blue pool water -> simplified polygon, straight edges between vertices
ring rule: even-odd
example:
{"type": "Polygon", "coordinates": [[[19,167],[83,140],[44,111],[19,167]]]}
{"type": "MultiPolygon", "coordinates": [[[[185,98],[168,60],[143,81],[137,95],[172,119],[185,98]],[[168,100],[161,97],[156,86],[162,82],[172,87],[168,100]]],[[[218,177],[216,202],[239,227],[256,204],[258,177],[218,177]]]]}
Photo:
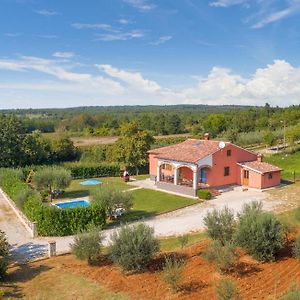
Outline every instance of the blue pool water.
{"type": "Polygon", "coordinates": [[[86,207],[90,205],[90,203],[88,201],[84,200],[76,200],[72,201],[59,203],[57,203],[54,205],[58,207],[59,208],[63,208],[61,209],[67,208],[82,207],[86,207]]]}
{"type": "Polygon", "coordinates": [[[102,181],[100,181],[95,179],[91,179],[89,180],[81,181],[80,184],[86,186],[93,185],[97,185],[102,184],[102,181]]]}

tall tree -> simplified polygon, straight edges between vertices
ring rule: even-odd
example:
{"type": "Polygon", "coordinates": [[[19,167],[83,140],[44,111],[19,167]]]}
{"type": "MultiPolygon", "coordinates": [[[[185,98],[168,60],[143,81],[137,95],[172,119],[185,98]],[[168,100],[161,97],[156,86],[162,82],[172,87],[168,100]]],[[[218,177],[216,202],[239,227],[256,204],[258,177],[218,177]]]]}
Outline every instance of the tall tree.
{"type": "Polygon", "coordinates": [[[15,167],[20,165],[22,161],[22,146],[23,138],[21,122],[14,116],[10,115],[6,116],[7,115],[0,115],[0,151],[1,155],[0,156],[0,167],[15,167]]]}
{"type": "Polygon", "coordinates": [[[122,135],[115,144],[114,153],[115,159],[120,162],[129,167],[135,167],[137,175],[140,166],[147,164],[148,160],[148,156],[147,151],[150,150],[151,145],[154,141],[154,139],[146,130],[140,131],[136,123],[126,123],[121,128],[121,133],[122,135]]]}

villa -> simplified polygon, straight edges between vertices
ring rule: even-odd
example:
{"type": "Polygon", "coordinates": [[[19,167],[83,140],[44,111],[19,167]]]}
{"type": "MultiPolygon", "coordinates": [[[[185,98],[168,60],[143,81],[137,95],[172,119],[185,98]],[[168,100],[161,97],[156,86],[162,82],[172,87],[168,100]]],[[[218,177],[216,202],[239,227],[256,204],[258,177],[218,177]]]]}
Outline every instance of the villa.
{"type": "Polygon", "coordinates": [[[151,150],[148,152],[149,156],[149,169],[150,177],[160,189],[196,197],[198,188],[211,188],[215,189],[232,185],[240,185],[253,188],[262,189],[273,187],[280,184],[281,180],[281,169],[262,160],[262,155],[255,153],[229,142],[210,140],[209,134],[205,133],[204,140],[189,139],[181,143],[151,150]]]}

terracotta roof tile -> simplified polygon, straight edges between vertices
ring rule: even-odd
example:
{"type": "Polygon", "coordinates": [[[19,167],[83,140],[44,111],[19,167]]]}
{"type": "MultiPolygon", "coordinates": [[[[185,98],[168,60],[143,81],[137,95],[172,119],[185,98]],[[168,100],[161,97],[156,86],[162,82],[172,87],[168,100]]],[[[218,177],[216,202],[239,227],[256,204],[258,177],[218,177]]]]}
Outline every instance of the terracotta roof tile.
{"type": "Polygon", "coordinates": [[[278,171],[279,171],[283,170],[275,166],[265,162],[255,161],[251,161],[249,162],[238,163],[242,166],[247,168],[252,169],[260,173],[266,173],[278,171]]]}
{"type": "Polygon", "coordinates": [[[148,153],[156,154],[157,158],[164,159],[173,160],[194,163],[203,158],[219,150],[219,141],[189,139],[181,143],[160,148],[151,150],[148,153]]]}

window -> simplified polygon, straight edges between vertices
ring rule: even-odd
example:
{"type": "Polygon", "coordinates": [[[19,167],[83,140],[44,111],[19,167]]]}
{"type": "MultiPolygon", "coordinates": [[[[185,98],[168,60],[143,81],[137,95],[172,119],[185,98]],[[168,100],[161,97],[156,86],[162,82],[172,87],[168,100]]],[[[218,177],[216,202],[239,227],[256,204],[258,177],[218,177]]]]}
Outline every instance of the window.
{"type": "Polygon", "coordinates": [[[272,179],[273,178],[273,174],[271,173],[268,174],[268,179],[272,179]]]}
{"type": "Polygon", "coordinates": [[[244,177],[245,179],[249,179],[249,171],[248,170],[244,170],[244,177]]]}
{"type": "Polygon", "coordinates": [[[230,167],[224,167],[224,176],[229,176],[230,174],[230,167]]]}
{"type": "Polygon", "coordinates": [[[227,150],[227,156],[231,156],[231,150],[227,150]]]}

